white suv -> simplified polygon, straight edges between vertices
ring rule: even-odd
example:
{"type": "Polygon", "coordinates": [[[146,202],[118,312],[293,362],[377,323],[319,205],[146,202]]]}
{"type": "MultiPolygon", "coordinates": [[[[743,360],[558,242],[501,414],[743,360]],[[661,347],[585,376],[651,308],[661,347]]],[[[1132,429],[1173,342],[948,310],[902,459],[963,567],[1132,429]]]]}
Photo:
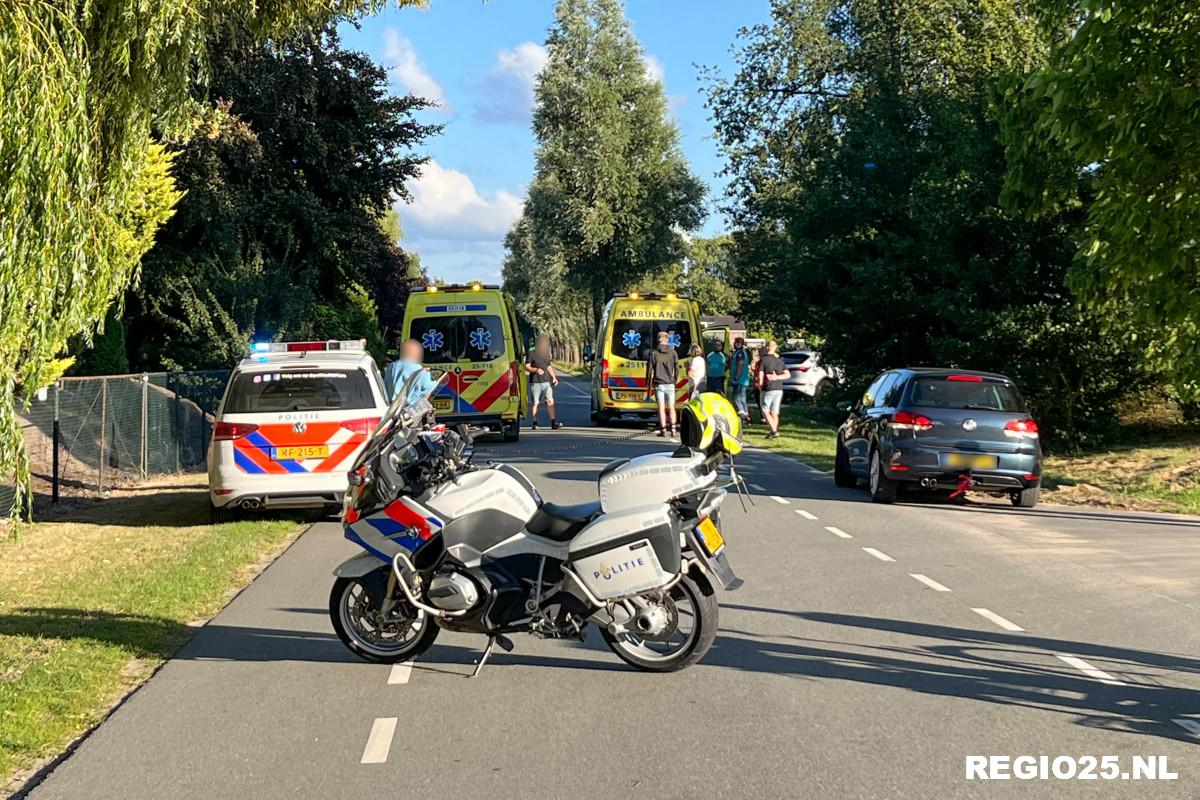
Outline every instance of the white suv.
{"type": "Polygon", "coordinates": [[[387,397],[379,371],[362,341],[256,343],[253,356],[242,361],[232,373],[217,413],[208,458],[210,500],[214,522],[229,519],[238,510],[255,510],[259,508],[339,507],[348,483],[347,472],[387,407],[387,397]]]}
{"type": "Polygon", "coordinates": [[[811,350],[799,350],[780,353],[790,376],[783,382],[784,399],[790,401],[795,400],[801,395],[813,398],[823,395],[840,381],[840,375],[837,368],[824,364],[818,352],[811,350]]]}

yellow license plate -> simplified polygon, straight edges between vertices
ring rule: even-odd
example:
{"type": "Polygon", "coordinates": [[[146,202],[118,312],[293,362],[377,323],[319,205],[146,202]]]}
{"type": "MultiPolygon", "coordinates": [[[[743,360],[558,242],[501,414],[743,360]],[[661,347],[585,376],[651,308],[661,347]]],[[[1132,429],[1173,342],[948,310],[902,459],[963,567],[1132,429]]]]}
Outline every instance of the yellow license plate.
{"type": "Polygon", "coordinates": [[[272,448],[271,457],[274,461],[288,460],[300,460],[316,458],[326,458],[329,454],[329,449],[327,445],[316,445],[312,446],[293,446],[272,448]]]}
{"type": "Polygon", "coordinates": [[[946,464],[951,467],[975,469],[995,469],[998,465],[998,457],[993,455],[976,455],[957,453],[946,454],[946,464]]]}
{"type": "Polygon", "coordinates": [[[449,399],[436,399],[433,404],[435,411],[443,411],[441,412],[451,411],[453,402],[449,399]]]}
{"type": "Polygon", "coordinates": [[[716,556],[724,546],[724,538],[711,518],[704,518],[697,527],[697,531],[704,547],[710,555],[716,556]]]}
{"type": "Polygon", "coordinates": [[[619,391],[614,393],[617,400],[622,401],[640,401],[645,400],[647,396],[644,392],[632,391],[619,391]]]}

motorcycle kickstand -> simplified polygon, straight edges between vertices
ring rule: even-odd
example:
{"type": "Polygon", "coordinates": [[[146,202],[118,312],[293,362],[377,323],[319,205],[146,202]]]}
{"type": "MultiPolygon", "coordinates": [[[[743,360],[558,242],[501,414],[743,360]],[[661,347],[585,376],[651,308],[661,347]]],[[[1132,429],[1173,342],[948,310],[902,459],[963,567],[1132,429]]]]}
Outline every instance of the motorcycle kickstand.
{"type": "Polygon", "coordinates": [[[471,676],[472,678],[477,677],[488,660],[495,645],[498,644],[507,652],[511,652],[514,646],[511,640],[501,634],[497,634],[488,638],[488,642],[471,676]]]}

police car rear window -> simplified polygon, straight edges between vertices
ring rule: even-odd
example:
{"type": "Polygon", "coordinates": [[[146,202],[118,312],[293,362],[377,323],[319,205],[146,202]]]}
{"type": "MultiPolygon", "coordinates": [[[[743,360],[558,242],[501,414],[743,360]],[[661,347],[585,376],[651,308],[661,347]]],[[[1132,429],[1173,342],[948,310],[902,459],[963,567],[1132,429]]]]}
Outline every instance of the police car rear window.
{"type": "Polygon", "coordinates": [[[226,414],[294,411],[321,411],[370,409],[376,406],[367,374],[363,370],[307,369],[300,370],[260,371],[240,373],[234,376],[223,410],[226,414]]]}
{"type": "Polygon", "coordinates": [[[456,362],[461,360],[474,361],[488,361],[505,357],[506,349],[503,325],[500,316],[468,313],[461,316],[435,316],[414,318],[409,326],[409,337],[422,343],[425,364],[456,362]]]}

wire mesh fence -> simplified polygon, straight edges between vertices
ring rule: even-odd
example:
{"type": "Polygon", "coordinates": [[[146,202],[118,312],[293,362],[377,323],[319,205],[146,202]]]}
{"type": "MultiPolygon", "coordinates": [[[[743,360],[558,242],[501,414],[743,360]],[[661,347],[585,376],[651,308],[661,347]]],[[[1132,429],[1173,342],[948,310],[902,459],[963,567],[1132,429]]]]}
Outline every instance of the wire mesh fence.
{"type": "MultiPolygon", "coordinates": [[[[204,469],[214,416],[230,372],[226,370],[186,372],[165,372],[61,379],[34,397],[18,401],[17,408],[29,454],[36,489],[46,489],[54,502],[63,494],[102,493],[114,487],[141,482],[152,476],[204,469]]],[[[13,505],[12,483],[0,480],[0,515],[13,505]]]]}

